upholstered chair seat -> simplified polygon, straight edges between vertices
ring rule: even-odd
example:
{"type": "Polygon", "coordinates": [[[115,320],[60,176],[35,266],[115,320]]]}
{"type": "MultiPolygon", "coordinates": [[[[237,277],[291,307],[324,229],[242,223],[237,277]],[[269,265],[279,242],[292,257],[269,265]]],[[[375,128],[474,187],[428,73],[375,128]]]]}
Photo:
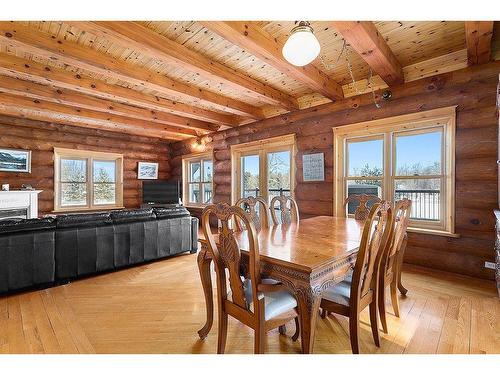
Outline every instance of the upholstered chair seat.
{"type": "MultiPolygon", "coordinates": [[[[269,292],[263,292],[265,303],[265,320],[268,321],[284,313],[297,307],[297,302],[293,294],[285,289],[280,289],[280,290],[269,292]]],[[[251,284],[251,280],[246,278],[243,284],[246,301],[250,301],[249,306],[250,311],[254,311],[252,302],[253,300],[251,284]]],[[[260,284],[277,284],[276,280],[270,279],[262,279],[260,284]]]]}
{"type": "Polygon", "coordinates": [[[351,287],[352,275],[350,280],[345,280],[327,289],[323,292],[322,297],[324,299],[343,306],[349,306],[350,299],[351,287]]]}

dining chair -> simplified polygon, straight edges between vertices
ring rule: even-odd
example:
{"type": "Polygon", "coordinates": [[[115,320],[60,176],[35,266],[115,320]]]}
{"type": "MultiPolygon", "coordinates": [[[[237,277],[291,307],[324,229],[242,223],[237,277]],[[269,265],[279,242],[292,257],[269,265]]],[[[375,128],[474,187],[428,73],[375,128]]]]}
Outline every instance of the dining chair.
{"type": "Polygon", "coordinates": [[[373,337],[376,347],[380,346],[377,315],[377,301],[378,275],[382,252],[385,247],[391,239],[393,228],[393,219],[392,210],[388,202],[383,201],[372,205],[364,224],[359,248],[352,276],[330,287],[323,292],[321,302],[322,314],[323,318],[328,313],[332,312],[349,318],[349,331],[352,351],[355,355],[359,353],[359,315],[368,305],[370,314],[370,323],[373,337]]]}
{"type": "MultiPolygon", "coordinates": [[[[269,227],[268,206],[265,199],[262,197],[259,196],[255,197],[240,198],[235,205],[243,208],[248,218],[254,225],[257,231],[259,231],[263,228],[269,227]],[[258,213],[257,211],[256,207],[259,207],[258,213]],[[243,204],[245,208],[242,207],[243,204]]],[[[243,230],[240,220],[236,220],[236,226],[239,230],[243,230]]]]}
{"type": "Polygon", "coordinates": [[[282,284],[266,283],[261,280],[258,236],[254,223],[250,221],[241,207],[231,206],[225,203],[219,203],[205,207],[202,216],[202,226],[209,250],[215,265],[217,288],[218,318],[218,334],[217,353],[224,353],[227,336],[228,322],[229,315],[248,326],[254,330],[254,353],[264,353],[264,340],[266,332],[284,325],[291,320],[298,321],[297,299],[282,284]],[[248,242],[248,271],[249,277],[245,279],[240,276],[240,270],[242,253],[230,224],[230,219],[239,220],[245,225],[248,242]],[[215,215],[219,221],[218,236],[217,242],[210,226],[210,215],[215,215]],[[230,292],[226,289],[229,280],[230,292]]]}
{"type": "Polygon", "coordinates": [[[269,208],[274,225],[284,224],[299,223],[299,216],[298,207],[296,201],[292,197],[283,195],[279,195],[272,198],[269,208]],[[279,204],[278,208],[280,212],[280,220],[277,216],[275,206],[277,202],[279,204]],[[289,206],[287,205],[289,202],[289,206]]]}
{"type": "Polygon", "coordinates": [[[367,207],[368,202],[372,202],[377,203],[381,202],[381,200],[378,196],[369,194],[352,194],[347,197],[344,202],[344,207],[347,207],[348,204],[352,202],[357,202],[359,203],[355,210],[354,215],[355,220],[360,220],[365,221],[370,211],[370,207],[367,207]]]}
{"type": "Polygon", "coordinates": [[[412,201],[404,198],[396,203],[394,209],[394,232],[391,243],[386,248],[382,255],[379,280],[378,297],[378,301],[379,313],[383,331],[388,334],[386,315],[385,289],[390,285],[391,301],[395,316],[399,318],[399,303],[397,295],[397,284],[400,271],[400,263],[398,258],[406,240],[408,223],[409,223],[412,201]]]}

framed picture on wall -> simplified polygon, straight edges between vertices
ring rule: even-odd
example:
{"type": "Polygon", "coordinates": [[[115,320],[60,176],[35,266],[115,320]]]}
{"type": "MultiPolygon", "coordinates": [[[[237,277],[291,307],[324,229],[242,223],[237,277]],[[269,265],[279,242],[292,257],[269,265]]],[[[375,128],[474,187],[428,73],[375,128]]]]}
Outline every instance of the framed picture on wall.
{"type": "Polygon", "coordinates": [[[31,150],[11,149],[0,149],[0,171],[7,172],[20,172],[31,173],[31,150]]]}
{"type": "Polygon", "coordinates": [[[138,162],[138,179],[158,179],[158,168],[159,164],[158,163],[148,162],[138,162]]]}

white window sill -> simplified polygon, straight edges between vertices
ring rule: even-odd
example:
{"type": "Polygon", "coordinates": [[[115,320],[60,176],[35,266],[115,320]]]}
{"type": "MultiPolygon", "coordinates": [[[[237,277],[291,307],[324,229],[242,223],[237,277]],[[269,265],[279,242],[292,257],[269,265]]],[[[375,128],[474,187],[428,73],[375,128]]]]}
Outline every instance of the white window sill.
{"type": "Polygon", "coordinates": [[[412,227],[408,227],[407,232],[434,235],[447,237],[454,238],[459,238],[460,234],[450,232],[446,231],[430,229],[418,228],[412,227]]]}
{"type": "Polygon", "coordinates": [[[83,207],[81,208],[77,207],[59,208],[52,211],[50,212],[55,213],[61,213],[82,212],[92,212],[90,211],[98,212],[102,211],[111,210],[123,209],[126,207],[122,206],[104,206],[102,207],[93,207],[91,208],[87,207],[83,207]]]}

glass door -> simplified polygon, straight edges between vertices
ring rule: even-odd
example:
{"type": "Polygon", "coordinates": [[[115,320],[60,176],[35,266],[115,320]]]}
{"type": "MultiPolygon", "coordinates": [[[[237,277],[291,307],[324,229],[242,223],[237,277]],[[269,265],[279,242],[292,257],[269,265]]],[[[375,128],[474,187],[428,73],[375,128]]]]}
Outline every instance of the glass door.
{"type": "Polygon", "coordinates": [[[246,198],[251,196],[255,197],[261,195],[260,182],[260,158],[259,154],[250,154],[241,156],[241,179],[240,183],[241,183],[240,197],[246,198]]]}
{"type": "Polygon", "coordinates": [[[285,150],[283,151],[275,151],[267,153],[267,196],[269,204],[273,197],[282,195],[291,196],[291,154],[290,150],[285,150]]]}

